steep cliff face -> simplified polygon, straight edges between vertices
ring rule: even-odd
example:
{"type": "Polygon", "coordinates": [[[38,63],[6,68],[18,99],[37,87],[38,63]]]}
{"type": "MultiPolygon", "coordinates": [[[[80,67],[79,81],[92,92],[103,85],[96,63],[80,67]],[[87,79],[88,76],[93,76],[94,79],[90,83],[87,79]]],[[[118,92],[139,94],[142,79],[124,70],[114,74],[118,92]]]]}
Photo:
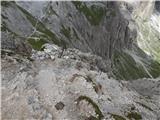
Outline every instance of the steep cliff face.
{"type": "Polygon", "coordinates": [[[134,11],[134,17],[139,29],[137,29],[138,33],[137,41],[140,48],[146,52],[147,54],[151,56],[155,59],[160,62],[160,47],[159,49],[160,43],[160,14],[158,10],[158,2],[154,3],[155,2],[146,2],[146,4],[142,4],[141,2],[141,6],[144,5],[142,6],[146,5],[144,8],[148,10],[138,10],[142,12],[140,12],[134,11]]]}
{"type": "Polygon", "coordinates": [[[132,19],[136,22],[137,30],[137,36],[133,44],[132,50],[126,50],[121,53],[118,52],[115,56],[114,61],[115,69],[117,70],[113,71],[120,77],[117,77],[123,79],[125,78],[130,79],[135,79],[143,77],[158,77],[160,74],[159,60],[160,56],[159,47],[160,43],[159,38],[160,33],[159,28],[160,23],[159,20],[159,14],[155,5],[156,5],[154,1],[137,2],[132,1],[126,4],[125,5],[122,1],[122,5],[127,8],[132,16],[132,19]],[[118,58],[118,59],[115,58],[119,57],[118,58]]]}
{"type": "Polygon", "coordinates": [[[131,48],[132,42],[136,36],[136,30],[132,27],[134,27],[133,22],[130,21],[131,18],[125,9],[122,10],[119,5],[115,2],[37,2],[21,2],[13,3],[9,2],[8,4],[6,1],[7,6],[2,4],[2,13],[3,17],[4,29],[8,29],[18,36],[22,37],[30,43],[36,49],[40,49],[41,45],[47,42],[52,42],[59,45],[66,47],[72,47],[77,48],[85,52],[89,51],[108,59],[112,56],[115,49],[120,50],[124,48],[131,48]]]}
{"type": "Polygon", "coordinates": [[[84,52],[90,52],[97,55],[101,56],[105,60],[111,62],[110,67],[105,70],[106,71],[111,70],[115,76],[119,79],[136,79],[142,77],[158,77],[160,73],[159,71],[160,69],[159,64],[154,62],[151,58],[147,57],[138,47],[136,41],[137,32],[136,27],[137,27],[132,17],[129,9],[125,6],[124,2],[70,2],[56,2],[43,1],[39,2],[2,2],[2,49],[11,49],[17,52],[24,53],[31,53],[31,49],[42,50],[42,45],[46,43],[52,43],[56,44],[65,48],[71,47],[72,48],[76,48],[84,52]],[[132,57],[140,58],[138,60],[132,57]]]}

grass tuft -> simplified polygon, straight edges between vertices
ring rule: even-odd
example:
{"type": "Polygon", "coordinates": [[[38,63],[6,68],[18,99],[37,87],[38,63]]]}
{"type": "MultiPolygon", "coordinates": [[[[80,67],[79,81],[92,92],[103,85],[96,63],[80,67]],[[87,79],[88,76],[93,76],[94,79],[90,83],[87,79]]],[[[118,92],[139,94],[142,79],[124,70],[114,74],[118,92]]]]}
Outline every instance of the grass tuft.
{"type": "Polygon", "coordinates": [[[91,104],[95,110],[95,112],[97,115],[98,116],[93,118],[97,118],[97,120],[100,120],[104,117],[101,111],[96,103],[90,98],[86,96],[81,96],[76,100],[78,103],[78,105],[80,101],[84,100],[91,104]]]}

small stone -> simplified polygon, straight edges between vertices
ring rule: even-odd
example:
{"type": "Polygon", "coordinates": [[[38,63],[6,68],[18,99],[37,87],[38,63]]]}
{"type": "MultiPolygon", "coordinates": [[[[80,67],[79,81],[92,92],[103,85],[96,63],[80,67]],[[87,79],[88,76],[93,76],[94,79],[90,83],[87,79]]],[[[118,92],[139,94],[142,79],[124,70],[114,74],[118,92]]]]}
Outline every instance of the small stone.
{"type": "Polygon", "coordinates": [[[65,59],[69,59],[69,57],[68,56],[64,56],[65,59]]]}
{"type": "Polygon", "coordinates": [[[62,110],[64,107],[65,106],[63,102],[58,102],[55,106],[57,110],[62,110]]]}
{"type": "Polygon", "coordinates": [[[132,103],[131,108],[132,111],[135,110],[135,107],[132,103]]]}
{"type": "Polygon", "coordinates": [[[50,53],[51,51],[51,49],[44,49],[45,54],[46,53],[50,53]]]}
{"type": "Polygon", "coordinates": [[[28,104],[30,104],[35,103],[34,98],[33,96],[32,96],[28,98],[28,104]]]}
{"type": "Polygon", "coordinates": [[[55,60],[55,57],[52,55],[50,56],[52,60],[55,60]]]}

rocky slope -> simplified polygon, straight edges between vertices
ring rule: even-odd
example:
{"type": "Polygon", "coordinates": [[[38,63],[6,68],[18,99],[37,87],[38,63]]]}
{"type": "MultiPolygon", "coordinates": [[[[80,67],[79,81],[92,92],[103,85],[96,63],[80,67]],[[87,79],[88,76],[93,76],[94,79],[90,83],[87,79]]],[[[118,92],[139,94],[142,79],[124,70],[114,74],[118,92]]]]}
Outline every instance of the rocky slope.
{"type": "Polygon", "coordinates": [[[140,79],[132,82],[128,81],[118,81],[111,78],[105,73],[100,71],[96,65],[96,61],[103,64],[102,58],[96,56],[89,53],[83,53],[75,49],[67,49],[62,53],[62,49],[55,45],[45,45],[44,51],[34,51],[34,54],[32,56],[32,60],[28,60],[27,58],[17,55],[10,55],[12,56],[4,55],[2,57],[2,119],[23,119],[64,120],[108,120],[129,120],[133,119],[138,120],[158,120],[160,117],[160,102],[159,104],[160,96],[160,79],[140,79]]]}
{"type": "Polygon", "coordinates": [[[113,1],[107,2],[60,2],[42,1],[38,2],[32,1],[25,1],[13,2],[1,1],[2,11],[1,15],[2,21],[1,27],[2,37],[1,41],[2,43],[1,55],[2,63],[2,113],[1,115],[4,120],[13,119],[60,120],[150,120],[156,120],[160,119],[160,73],[159,50],[159,28],[160,24],[159,19],[159,2],[117,2],[113,1]]]}
{"type": "MultiPolygon", "coordinates": [[[[71,47],[72,48],[76,48],[84,52],[91,52],[101,57],[112,64],[105,71],[111,68],[113,72],[117,79],[134,79],[146,77],[155,78],[160,75],[160,65],[140,49],[137,45],[136,40],[137,32],[136,28],[136,24],[131,14],[130,9],[139,9],[132,7],[126,6],[125,2],[48,2],[42,2],[2,2],[2,49],[10,49],[13,51],[19,52],[23,54],[30,54],[32,48],[33,48],[39,51],[44,43],[52,43],[56,44],[65,48],[71,47]]],[[[153,48],[153,45],[149,45],[153,48]]]]}

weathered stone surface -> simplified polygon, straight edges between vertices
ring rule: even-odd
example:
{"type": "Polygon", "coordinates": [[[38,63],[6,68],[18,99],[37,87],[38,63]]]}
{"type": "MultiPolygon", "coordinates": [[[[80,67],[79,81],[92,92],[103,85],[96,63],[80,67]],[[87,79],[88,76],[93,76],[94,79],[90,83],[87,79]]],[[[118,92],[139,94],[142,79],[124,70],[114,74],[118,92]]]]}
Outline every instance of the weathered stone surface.
{"type": "MultiPolygon", "coordinates": [[[[93,60],[89,58],[95,55],[84,53],[77,50],[68,49],[60,58],[55,54],[55,59],[53,60],[49,57],[42,57],[35,53],[34,61],[30,61],[26,58],[15,55],[9,56],[4,56],[2,59],[2,119],[42,119],[49,120],[53,119],[58,120],[66,119],[70,120],[93,119],[106,119],[106,120],[122,118],[125,120],[133,118],[137,118],[157,120],[159,117],[160,100],[158,92],[160,88],[159,83],[159,79],[141,79],[132,82],[128,81],[118,81],[108,77],[107,73],[102,72],[97,69],[90,69],[93,64],[94,66],[93,60]],[[60,108],[56,109],[57,104],[62,101],[64,105],[60,105],[60,108]],[[79,69],[75,66],[81,61],[81,68],[79,69]],[[86,59],[81,59],[84,55],[86,59]]],[[[56,51],[49,53],[49,55],[53,55],[54,53],[60,52],[60,47],[56,51]]]]}
{"type": "MultiPolygon", "coordinates": [[[[2,61],[2,119],[28,119],[59,120],[67,119],[68,120],[103,120],[115,120],[119,119],[124,120],[136,119],[153,120],[160,119],[160,102],[160,84],[159,86],[160,65],[137,46],[136,36],[143,31],[136,31],[137,27],[134,20],[131,15],[137,10],[141,11],[138,15],[145,18],[152,14],[154,4],[149,2],[144,3],[142,2],[133,3],[121,2],[51,2],[47,1],[35,2],[12,2],[2,1],[2,56],[1,54],[2,61]],[[134,81],[119,81],[123,79],[130,80],[139,79],[134,81]],[[137,6],[141,6],[146,9],[142,10],[137,6]]],[[[157,16],[152,17],[151,27],[146,27],[149,31],[154,29],[157,33],[152,35],[159,35],[159,28],[157,24],[157,16]]],[[[137,30],[143,30],[144,20],[139,23],[143,23],[141,29],[137,30]]],[[[145,31],[143,37],[147,36],[145,31]]]]}

